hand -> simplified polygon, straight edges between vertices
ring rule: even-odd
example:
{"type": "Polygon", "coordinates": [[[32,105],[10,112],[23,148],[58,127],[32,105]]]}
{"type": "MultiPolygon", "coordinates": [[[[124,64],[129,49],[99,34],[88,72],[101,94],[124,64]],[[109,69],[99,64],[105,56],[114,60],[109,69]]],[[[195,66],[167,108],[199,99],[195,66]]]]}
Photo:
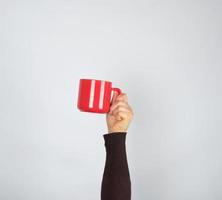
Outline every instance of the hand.
{"type": "Polygon", "coordinates": [[[128,128],[133,117],[133,111],[131,107],[129,106],[128,101],[127,95],[124,93],[123,93],[119,95],[115,92],[114,91],[113,97],[111,102],[111,106],[109,111],[110,112],[106,114],[106,120],[108,128],[108,132],[110,133],[115,132],[126,132],[128,128]]]}

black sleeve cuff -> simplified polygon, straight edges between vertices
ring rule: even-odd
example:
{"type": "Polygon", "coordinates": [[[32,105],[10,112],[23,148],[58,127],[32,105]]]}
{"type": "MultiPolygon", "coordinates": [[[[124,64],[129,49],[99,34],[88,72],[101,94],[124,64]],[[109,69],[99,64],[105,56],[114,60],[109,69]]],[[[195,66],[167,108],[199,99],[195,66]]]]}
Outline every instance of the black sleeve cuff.
{"type": "Polygon", "coordinates": [[[126,138],[127,132],[114,132],[112,133],[105,134],[103,135],[105,142],[105,144],[106,148],[110,148],[112,149],[118,147],[124,147],[125,145],[126,138]]]}

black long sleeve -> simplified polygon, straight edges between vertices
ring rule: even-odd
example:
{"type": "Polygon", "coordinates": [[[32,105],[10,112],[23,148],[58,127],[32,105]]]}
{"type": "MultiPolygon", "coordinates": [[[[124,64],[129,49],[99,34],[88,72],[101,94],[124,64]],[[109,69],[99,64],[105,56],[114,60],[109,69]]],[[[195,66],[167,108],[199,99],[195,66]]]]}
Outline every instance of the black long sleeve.
{"type": "Polygon", "coordinates": [[[104,134],[103,136],[105,141],[106,155],[106,160],[105,165],[102,182],[101,193],[101,200],[130,200],[131,198],[131,183],[130,176],[127,159],[126,148],[125,144],[126,140],[126,132],[113,132],[115,133],[104,134]]]}

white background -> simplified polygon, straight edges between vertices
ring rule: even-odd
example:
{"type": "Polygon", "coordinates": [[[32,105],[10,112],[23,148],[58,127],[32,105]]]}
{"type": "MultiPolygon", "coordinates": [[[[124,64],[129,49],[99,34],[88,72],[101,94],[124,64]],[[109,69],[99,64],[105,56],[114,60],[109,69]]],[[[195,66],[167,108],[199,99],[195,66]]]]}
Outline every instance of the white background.
{"type": "Polygon", "coordinates": [[[92,78],[112,81],[114,87],[120,87],[128,96],[135,113],[133,121],[128,131],[127,142],[127,152],[132,184],[132,200],[222,200],[222,162],[221,158],[222,146],[222,1],[151,1],[129,1],[123,0],[101,1],[68,1],[0,0],[0,200],[100,200],[100,188],[105,158],[104,142],[102,135],[107,132],[104,114],[82,113],[76,109],[79,78],[92,78]]]}

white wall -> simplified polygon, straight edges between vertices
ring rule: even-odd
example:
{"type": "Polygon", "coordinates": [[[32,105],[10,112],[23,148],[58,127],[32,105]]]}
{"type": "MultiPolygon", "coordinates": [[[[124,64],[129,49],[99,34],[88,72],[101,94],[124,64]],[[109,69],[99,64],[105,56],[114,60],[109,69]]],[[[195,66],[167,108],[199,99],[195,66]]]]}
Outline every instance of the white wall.
{"type": "Polygon", "coordinates": [[[222,1],[127,1],[123,0],[101,1],[26,1],[1,0],[0,6],[0,199],[5,200],[100,200],[100,187],[105,157],[103,135],[106,131],[105,115],[79,112],[76,107],[79,78],[107,79],[127,93],[135,114],[134,119],[128,131],[127,143],[128,157],[132,183],[132,200],[222,200],[222,162],[221,158],[222,144],[222,1]]]}

